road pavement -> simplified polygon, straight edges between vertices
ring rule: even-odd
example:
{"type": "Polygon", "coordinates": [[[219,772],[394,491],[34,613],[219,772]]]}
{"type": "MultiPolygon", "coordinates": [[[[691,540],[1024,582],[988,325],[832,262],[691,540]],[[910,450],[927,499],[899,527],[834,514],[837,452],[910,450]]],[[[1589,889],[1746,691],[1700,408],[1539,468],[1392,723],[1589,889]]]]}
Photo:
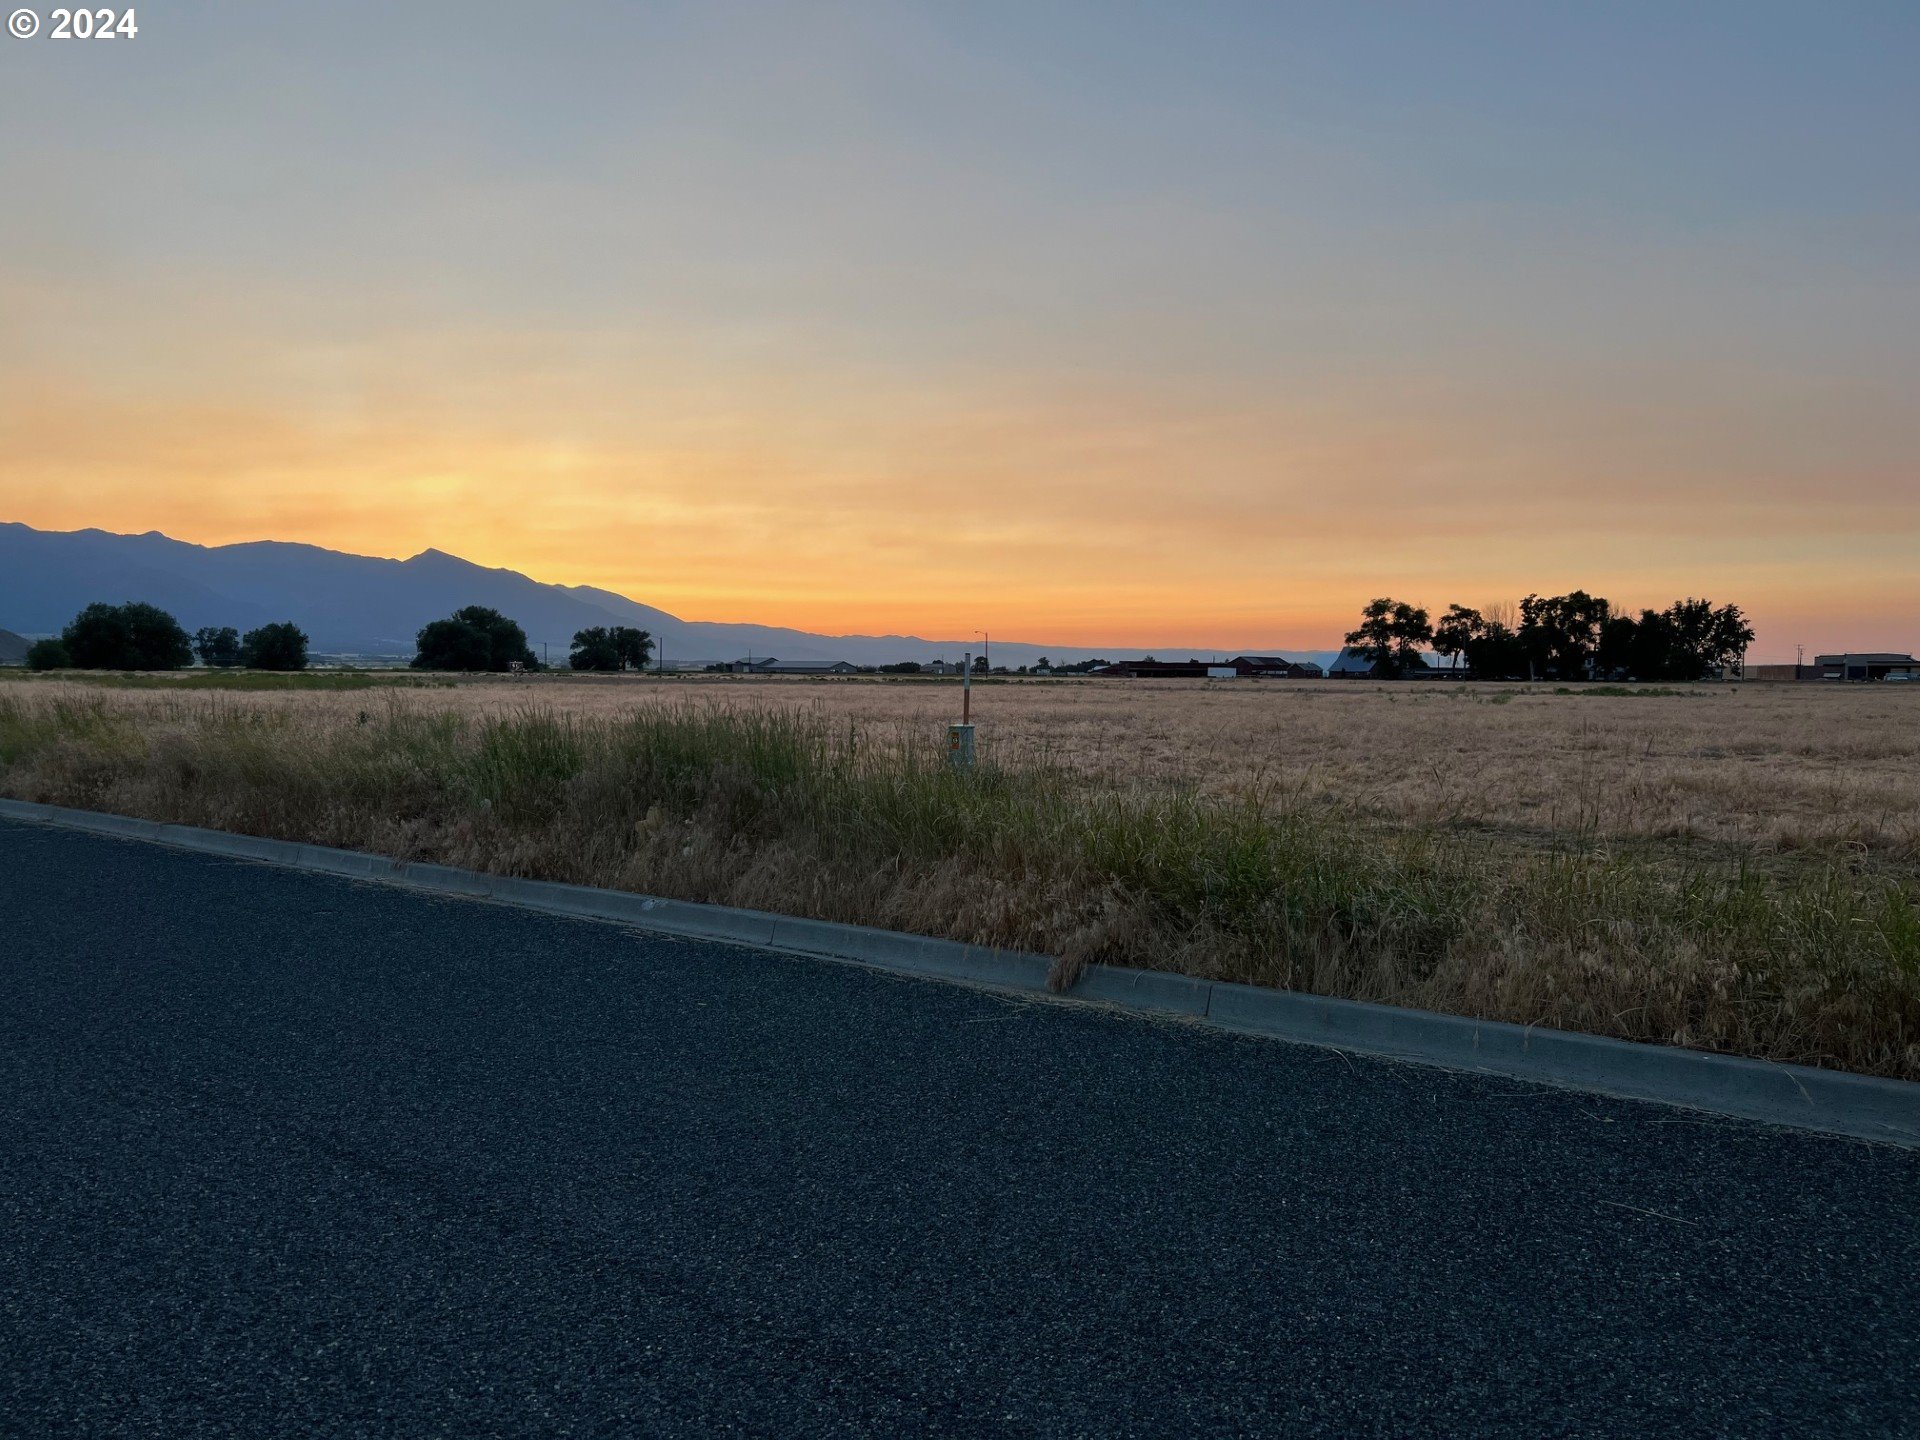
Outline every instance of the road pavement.
{"type": "Polygon", "coordinates": [[[1920,1435],[1920,1154],[1212,1031],[1176,1021],[981,991],[16,823],[0,822],[0,1435],[823,1434],[1920,1435]]]}

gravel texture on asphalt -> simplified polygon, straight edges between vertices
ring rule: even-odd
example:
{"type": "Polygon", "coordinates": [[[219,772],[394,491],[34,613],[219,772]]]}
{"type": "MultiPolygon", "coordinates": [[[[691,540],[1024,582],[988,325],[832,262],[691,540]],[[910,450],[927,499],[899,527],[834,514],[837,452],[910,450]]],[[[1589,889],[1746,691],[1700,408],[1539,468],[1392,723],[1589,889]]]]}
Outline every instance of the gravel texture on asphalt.
{"type": "Polygon", "coordinates": [[[1005,995],[0,821],[0,1433],[25,1435],[1028,1434],[1842,1435],[1920,1433],[1920,1154],[1246,1037],[1081,1005],[1005,995]]]}

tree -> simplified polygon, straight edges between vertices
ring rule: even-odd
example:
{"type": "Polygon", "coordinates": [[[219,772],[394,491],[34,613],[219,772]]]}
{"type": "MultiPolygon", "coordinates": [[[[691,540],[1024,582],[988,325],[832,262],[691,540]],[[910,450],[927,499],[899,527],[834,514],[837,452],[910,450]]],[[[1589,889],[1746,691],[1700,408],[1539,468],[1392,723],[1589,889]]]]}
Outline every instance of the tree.
{"type": "Polygon", "coordinates": [[[34,642],[29,646],[26,656],[26,664],[31,670],[42,671],[70,668],[71,664],[69,653],[60,639],[44,638],[34,642]]]}
{"type": "Polygon", "coordinates": [[[644,670],[653,654],[654,642],[650,632],[626,626],[615,626],[611,632],[614,645],[621,668],[630,668],[637,671],[644,670]]]}
{"type": "Polygon", "coordinates": [[[1453,603],[1433,632],[1433,643],[1437,653],[1449,657],[1457,668],[1458,660],[1473,640],[1485,633],[1486,623],[1479,611],[1453,603]]]}
{"type": "Polygon", "coordinates": [[[290,621],[269,624],[248,632],[240,645],[241,663],[250,668],[271,671],[301,671],[308,666],[308,636],[290,621]]]}
{"type": "Polygon", "coordinates": [[[879,667],[880,673],[891,674],[917,674],[922,672],[922,663],[913,661],[902,661],[883,665],[879,667]]]}
{"type": "Polygon", "coordinates": [[[1526,650],[1516,631],[1500,621],[1487,620],[1465,644],[1463,653],[1473,678],[1483,680],[1526,679],[1528,667],[1526,650]]]}
{"type": "Polygon", "coordinates": [[[1435,637],[1427,610],[1381,596],[1371,601],[1363,610],[1361,625],[1346,635],[1345,643],[1373,663],[1377,672],[1388,678],[1395,678],[1407,671],[1423,667],[1420,649],[1435,637]]]}
{"type": "Polygon", "coordinates": [[[574,670],[611,672],[631,668],[637,670],[644,669],[654,647],[649,632],[623,626],[613,627],[592,627],[576,632],[571,641],[569,664],[574,670]]]}
{"type": "Polygon", "coordinates": [[[234,627],[201,627],[192,638],[192,648],[204,665],[214,668],[229,668],[241,664],[241,643],[239,634],[234,627]]]}
{"type": "Polygon", "coordinates": [[[974,675],[986,675],[988,671],[988,663],[985,655],[973,657],[971,669],[974,675]]]}
{"type": "Polygon", "coordinates": [[[1737,605],[1729,604],[1713,611],[1714,620],[1704,657],[1712,668],[1719,671],[1731,670],[1736,676],[1743,674],[1745,652],[1755,639],[1755,632],[1737,605]]]}
{"type": "Polygon", "coordinates": [[[1610,602],[1578,589],[1564,596],[1544,597],[1530,594],[1522,600],[1519,636],[1532,670],[1541,678],[1576,679],[1590,678],[1601,632],[1611,614],[1610,602]]]}
{"type": "Polygon", "coordinates": [[[1610,621],[1602,633],[1600,667],[1608,673],[1641,680],[1696,681],[1738,666],[1739,658],[1754,636],[1738,606],[1713,607],[1709,600],[1689,599],[1675,602],[1664,611],[1643,610],[1636,621],[1622,617],[1610,621]]]}
{"type": "Polygon", "coordinates": [[[429,623],[417,633],[417,652],[411,663],[413,669],[443,671],[506,671],[514,661],[529,669],[538,666],[521,626],[487,607],[469,606],[456,611],[451,617],[429,623]]]}
{"type": "Polygon", "coordinates": [[[576,671],[592,671],[611,672],[621,668],[621,658],[611,630],[606,627],[591,627],[578,631],[573,635],[570,647],[569,666],[576,671]]]}
{"type": "Polygon", "coordinates": [[[1613,614],[1613,605],[1598,595],[1589,595],[1581,588],[1562,595],[1529,595],[1521,603],[1521,643],[1532,672],[1544,680],[1591,680],[1599,644],[1599,634],[1613,614]]]}
{"type": "Polygon", "coordinates": [[[188,635],[171,615],[149,604],[134,602],[115,606],[97,602],[86,607],[66,626],[61,639],[73,666],[84,669],[162,670],[182,669],[194,658],[188,635]]]}
{"type": "MultiPolygon", "coordinates": [[[[1619,614],[1610,616],[1600,628],[1594,659],[1595,676],[1611,679],[1627,678],[1638,669],[1639,650],[1645,638],[1641,625],[1630,616],[1619,614]]],[[[1653,613],[1643,611],[1643,618],[1653,613]]]]}
{"type": "Polygon", "coordinates": [[[1738,667],[1740,657],[1755,635],[1737,606],[1729,605],[1717,610],[1708,600],[1691,598],[1673,603],[1662,615],[1671,636],[1669,665],[1676,672],[1671,678],[1697,680],[1738,667]]]}

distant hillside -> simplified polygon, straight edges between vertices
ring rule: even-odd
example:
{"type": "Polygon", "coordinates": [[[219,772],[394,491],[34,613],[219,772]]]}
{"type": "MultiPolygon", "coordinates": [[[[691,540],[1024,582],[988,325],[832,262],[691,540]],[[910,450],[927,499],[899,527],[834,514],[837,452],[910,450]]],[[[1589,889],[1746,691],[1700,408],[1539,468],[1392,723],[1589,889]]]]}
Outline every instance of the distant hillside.
{"type": "Polygon", "coordinates": [[[0,665],[16,665],[24,663],[30,642],[23,637],[8,630],[0,630],[0,665]]]}
{"type": "MultiPolygon", "coordinates": [[[[950,658],[978,648],[978,639],[942,640],[908,636],[827,636],[778,627],[687,621],[613,592],[541,583],[508,569],[489,569],[431,548],[404,561],[347,554],[311,545],[265,541],[210,547],[175,540],[156,532],[125,536],[95,529],[47,533],[19,523],[0,523],[0,622],[31,635],[58,632],[87,602],[145,600],[172,612],[190,632],[206,624],[245,628],[290,619],[307,631],[316,652],[374,657],[411,654],[418,628],[467,604],[491,606],[521,623],[537,651],[544,644],[558,661],[576,630],[620,622],[652,631],[670,662],[733,660],[748,655],[798,660],[844,659],[859,665],[950,658]]],[[[1028,665],[1044,654],[1058,661],[1139,654],[1141,647],[1118,644],[1097,648],[994,641],[995,664],[1028,665]]],[[[1211,647],[1159,647],[1162,657],[1221,654],[1211,647]]],[[[1325,663],[1331,652],[1288,652],[1325,663]]]]}

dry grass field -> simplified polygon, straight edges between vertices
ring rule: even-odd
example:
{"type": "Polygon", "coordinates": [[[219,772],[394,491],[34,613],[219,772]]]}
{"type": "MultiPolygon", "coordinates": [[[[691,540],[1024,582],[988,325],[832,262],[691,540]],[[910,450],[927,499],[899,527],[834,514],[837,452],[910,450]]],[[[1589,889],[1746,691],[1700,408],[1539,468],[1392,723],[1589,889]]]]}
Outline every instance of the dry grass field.
{"type": "MultiPolygon", "coordinates": [[[[1059,767],[1105,786],[1177,783],[1218,797],[1277,792],[1292,802],[1411,825],[1491,828],[1518,836],[1697,841],[1783,853],[1841,848],[1890,862],[1920,864],[1920,687],[1751,684],[1646,689],[1430,683],[1113,681],[1062,679],[978,683],[972,697],[982,754],[1009,768],[1059,767]]],[[[409,676],[367,677],[384,703],[494,717],[545,704],[587,719],[613,720],[652,707],[794,708],[885,748],[939,747],[960,706],[958,680],[603,677],[560,674],[517,680],[480,676],[416,687],[409,676]]],[[[288,711],[322,724],[365,710],[368,697],[360,689],[233,692],[230,703],[288,711]]],[[[165,724],[192,687],[112,691],[114,703],[165,724]]],[[[26,681],[43,697],[103,693],[78,681],[26,681]]]]}
{"type": "Polygon", "coordinates": [[[963,783],[942,764],[944,724],[958,716],[958,681],[544,676],[430,682],[391,676],[12,678],[0,686],[0,793],[485,868],[910,929],[1055,954],[1061,980],[1087,961],[1112,961],[1920,1078],[1920,693],[1899,687],[1708,686],[1624,693],[1611,687],[1253,682],[1006,681],[974,687],[983,769],[963,783]]]}
{"type": "MultiPolygon", "coordinates": [[[[1487,826],[1527,834],[1698,840],[1787,851],[1840,846],[1899,861],[1920,862],[1920,688],[1768,685],[1672,687],[1619,695],[1615,688],[1427,683],[1016,680],[975,686],[972,704],[983,750],[1008,767],[1060,766],[1106,785],[1173,782],[1221,796],[1276,789],[1303,803],[1419,825],[1487,826]]],[[[833,723],[858,725],[886,744],[936,744],[959,709],[958,681],[775,680],[735,677],[673,682],[567,676],[520,685],[479,681],[433,702],[499,713],[536,694],[573,712],[612,717],[633,707],[684,702],[742,707],[800,706],[833,723]]]]}

